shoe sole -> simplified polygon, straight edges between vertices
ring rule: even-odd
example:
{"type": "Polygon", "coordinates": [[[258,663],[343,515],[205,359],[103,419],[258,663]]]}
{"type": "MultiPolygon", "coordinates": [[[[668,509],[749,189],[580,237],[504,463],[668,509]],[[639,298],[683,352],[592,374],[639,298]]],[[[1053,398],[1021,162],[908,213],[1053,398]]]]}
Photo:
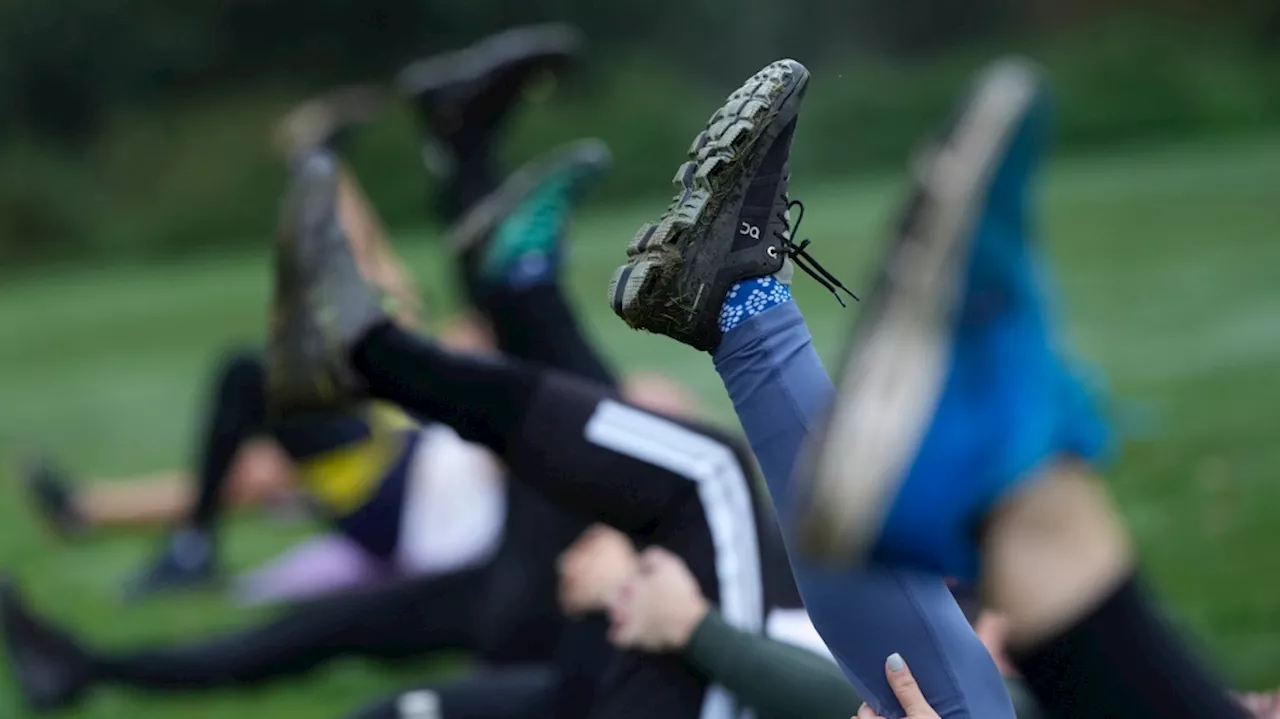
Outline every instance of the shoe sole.
{"type": "MultiPolygon", "coordinates": [[[[692,254],[699,254],[697,261],[714,262],[728,255],[734,232],[720,233],[724,241],[715,243],[703,242],[720,214],[727,195],[740,182],[759,142],[776,136],[794,118],[810,76],[806,67],[792,60],[780,60],[762,69],[732,93],[691,144],[687,160],[677,171],[672,181],[678,192],[658,222],[644,224],[627,247],[628,262],[615,270],[607,293],[614,312],[635,329],[645,329],[655,303],[651,297],[656,280],[692,254]]],[[[704,299],[705,284],[697,290],[685,309],[691,318],[704,299]]]]}
{"type": "Polygon", "coordinates": [[[467,253],[487,241],[497,227],[551,175],[567,166],[575,166],[587,173],[598,174],[608,168],[612,160],[611,152],[603,141],[596,139],[587,139],[573,142],[558,148],[542,158],[532,161],[513,174],[496,190],[474,206],[448,233],[446,242],[458,256],[467,253]]]}
{"type": "Polygon", "coordinates": [[[811,464],[813,473],[803,496],[797,531],[800,551],[814,559],[838,564],[865,560],[881,531],[888,512],[929,427],[944,388],[949,361],[952,323],[962,292],[977,211],[1004,151],[1038,94],[1039,84],[1035,67],[1020,60],[1006,60],[987,70],[936,151],[917,166],[917,178],[903,223],[864,316],[856,327],[833,412],[811,464]]]}
{"type": "Polygon", "coordinates": [[[453,85],[476,81],[498,68],[527,58],[560,56],[569,57],[579,54],[583,44],[582,34],[572,26],[554,23],[516,28],[486,38],[467,48],[413,62],[399,72],[395,80],[396,87],[405,95],[414,97],[453,85]]]}
{"type": "MultiPolygon", "coordinates": [[[[285,368],[314,366],[316,357],[325,355],[328,344],[322,323],[315,323],[305,308],[317,306],[332,307],[334,298],[307,297],[306,292],[326,289],[325,284],[314,282],[314,277],[321,272],[335,242],[344,241],[342,234],[328,231],[336,223],[340,171],[336,159],[328,152],[314,151],[302,159],[293,176],[282,206],[276,248],[276,312],[269,355],[268,377],[272,404],[297,409],[312,404],[305,399],[316,395],[315,391],[292,384],[284,373],[285,368]]],[[[320,394],[336,394],[336,388],[331,387],[320,394]]]]}

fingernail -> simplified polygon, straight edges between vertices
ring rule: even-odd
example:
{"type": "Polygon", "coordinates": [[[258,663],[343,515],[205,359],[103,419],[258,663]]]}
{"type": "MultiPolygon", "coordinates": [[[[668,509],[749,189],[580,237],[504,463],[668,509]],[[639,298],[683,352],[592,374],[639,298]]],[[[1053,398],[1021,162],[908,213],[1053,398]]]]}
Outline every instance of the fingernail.
{"type": "Polygon", "coordinates": [[[899,653],[893,653],[888,657],[887,662],[889,669],[895,673],[902,671],[905,667],[905,662],[899,653]]]}

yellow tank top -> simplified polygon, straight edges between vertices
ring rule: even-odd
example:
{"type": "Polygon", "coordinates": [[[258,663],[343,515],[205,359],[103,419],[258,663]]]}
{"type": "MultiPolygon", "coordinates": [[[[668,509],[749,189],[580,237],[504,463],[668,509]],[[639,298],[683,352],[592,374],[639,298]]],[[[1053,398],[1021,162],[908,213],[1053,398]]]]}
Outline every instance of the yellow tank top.
{"type": "Polygon", "coordinates": [[[388,473],[399,461],[407,440],[407,432],[417,429],[418,425],[399,408],[389,404],[378,402],[369,404],[357,412],[368,431],[362,438],[339,445],[299,462],[298,469],[301,483],[326,509],[338,517],[349,515],[365,504],[376,492],[388,473]]]}

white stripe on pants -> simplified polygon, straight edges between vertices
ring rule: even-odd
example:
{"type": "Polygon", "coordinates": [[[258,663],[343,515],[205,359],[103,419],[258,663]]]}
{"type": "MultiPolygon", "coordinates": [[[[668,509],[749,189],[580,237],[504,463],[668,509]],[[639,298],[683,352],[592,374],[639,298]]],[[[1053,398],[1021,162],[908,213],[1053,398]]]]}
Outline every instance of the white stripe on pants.
{"type": "MultiPolygon", "coordinates": [[[[714,549],[720,613],[729,624],[740,629],[758,633],[763,631],[764,602],[758,537],[750,486],[737,457],[731,449],[720,442],[661,417],[606,399],[600,403],[585,428],[585,436],[592,443],[663,469],[694,482],[706,516],[714,549]]],[[[734,719],[736,700],[722,687],[714,684],[706,693],[700,719],[734,719]]]]}

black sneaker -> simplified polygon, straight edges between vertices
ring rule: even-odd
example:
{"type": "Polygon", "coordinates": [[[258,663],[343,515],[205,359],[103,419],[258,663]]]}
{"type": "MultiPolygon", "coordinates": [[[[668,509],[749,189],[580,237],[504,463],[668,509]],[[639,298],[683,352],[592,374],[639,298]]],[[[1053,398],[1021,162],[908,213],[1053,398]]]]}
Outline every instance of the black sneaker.
{"type": "Polygon", "coordinates": [[[386,91],[371,85],[352,85],[336,88],[300,104],[285,115],[277,124],[275,141],[278,149],[286,157],[292,159],[311,149],[323,148],[337,153],[355,128],[375,121],[382,115],[387,105],[386,91]]]}
{"type": "Polygon", "coordinates": [[[220,578],[216,557],[216,546],[214,540],[207,532],[195,529],[183,528],[175,531],[165,540],[158,555],[144,568],[125,583],[123,597],[130,602],[145,600],[158,595],[198,589],[205,589],[217,584],[220,578]]]}
{"type": "Polygon", "coordinates": [[[0,579],[0,631],[3,635],[5,650],[18,691],[28,708],[34,712],[48,712],[73,706],[84,694],[90,685],[91,663],[86,652],[69,637],[39,620],[26,608],[12,582],[0,579]]]}
{"type": "Polygon", "coordinates": [[[78,536],[86,530],[86,522],[76,508],[73,499],[73,494],[67,474],[53,463],[50,458],[42,454],[20,456],[17,461],[16,472],[23,482],[37,510],[47,523],[60,537],[67,538],[78,536]]]}
{"type": "Polygon", "coordinates": [[[829,288],[843,287],[819,267],[807,267],[806,243],[793,244],[790,211],[795,204],[788,199],[789,153],[800,106],[810,76],[805,66],[793,60],[780,60],[762,69],[732,94],[690,146],[689,160],[678,169],[673,181],[678,191],[659,222],[644,224],[627,249],[629,261],[615,272],[608,292],[614,311],[633,328],[666,335],[700,350],[713,351],[722,339],[717,319],[726,293],[733,284],[746,278],[790,273],[790,258],[829,288]]]}
{"type": "Polygon", "coordinates": [[[337,211],[339,168],[336,158],[325,150],[311,150],[296,163],[281,212],[276,246],[273,318],[268,351],[268,385],[273,410],[278,413],[340,409],[357,403],[361,384],[349,367],[347,351],[367,330],[388,319],[380,294],[363,279],[337,211]]]}
{"type": "Polygon", "coordinates": [[[568,68],[580,53],[583,42],[581,34],[575,27],[562,24],[546,24],[515,28],[485,38],[465,49],[416,61],[402,69],[396,79],[398,90],[413,100],[427,138],[422,157],[429,170],[440,177],[451,174],[458,157],[459,146],[483,145],[535,79],[560,72],[568,68]]]}

